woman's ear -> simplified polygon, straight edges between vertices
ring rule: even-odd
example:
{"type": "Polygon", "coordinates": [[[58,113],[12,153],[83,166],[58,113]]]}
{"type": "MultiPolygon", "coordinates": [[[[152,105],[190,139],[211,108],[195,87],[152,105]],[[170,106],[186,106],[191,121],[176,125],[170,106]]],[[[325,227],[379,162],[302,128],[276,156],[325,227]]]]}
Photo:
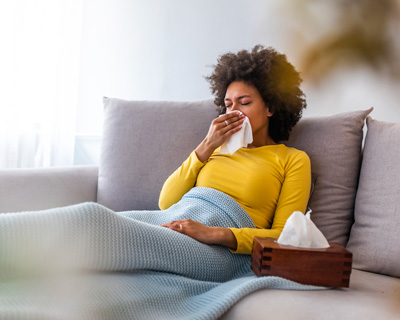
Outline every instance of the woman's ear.
{"type": "Polygon", "coordinates": [[[265,107],[267,108],[267,117],[272,117],[274,113],[272,110],[271,111],[269,107],[265,107]]]}

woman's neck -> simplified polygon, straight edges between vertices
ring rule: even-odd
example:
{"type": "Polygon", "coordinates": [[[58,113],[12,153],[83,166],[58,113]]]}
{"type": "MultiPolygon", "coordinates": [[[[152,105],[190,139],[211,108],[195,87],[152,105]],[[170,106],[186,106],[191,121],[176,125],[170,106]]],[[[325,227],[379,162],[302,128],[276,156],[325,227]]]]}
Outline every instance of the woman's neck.
{"type": "Polygon", "coordinates": [[[274,145],[278,144],[270,137],[268,136],[263,139],[254,139],[253,137],[253,142],[246,147],[248,148],[256,148],[268,145],[274,145]]]}

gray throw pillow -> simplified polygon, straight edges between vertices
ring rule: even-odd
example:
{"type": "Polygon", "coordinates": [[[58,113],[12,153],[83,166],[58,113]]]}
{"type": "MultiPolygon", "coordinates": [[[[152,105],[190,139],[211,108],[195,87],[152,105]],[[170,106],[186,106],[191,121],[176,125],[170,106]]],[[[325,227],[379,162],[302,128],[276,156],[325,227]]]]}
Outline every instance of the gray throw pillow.
{"type": "Polygon", "coordinates": [[[219,114],[212,100],[189,102],[126,101],[112,98],[104,98],[104,121],[102,143],[99,168],[98,195],[97,201],[102,204],[116,211],[150,209],[158,209],[158,198],[163,184],[167,177],[174,172],[205,137],[212,120],[219,114]]]}
{"type": "Polygon", "coordinates": [[[352,228],[347,248],[353,252],[353,268],[400,277],[400,160],[400,124],[377,121],[368,117],[367,122],[368,129],[366,138],[359,184],[356,198],[355,211],[355,221],[352,228]]]}
{"type": "Polygon", "coordinates": [[[333,241],[345,246],[347,242],[353,220],[354,205],[361,159],[361,155],[363,135],[363,128],[365,119],[372,109],[362,111],[346,112],[331,116],[303,118],[294,128],[287,145],[303,150],[310,156],[312,172],[315,177],[314,189],[308,206],[313,210],[311,216],[313,221],[329,241],[333,241]]]}

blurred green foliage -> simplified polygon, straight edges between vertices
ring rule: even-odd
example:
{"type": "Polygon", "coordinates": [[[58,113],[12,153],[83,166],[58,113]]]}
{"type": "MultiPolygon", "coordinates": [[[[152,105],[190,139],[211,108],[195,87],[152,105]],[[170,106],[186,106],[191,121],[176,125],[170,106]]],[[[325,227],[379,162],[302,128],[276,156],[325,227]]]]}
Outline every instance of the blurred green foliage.
{"type": "Polygon", "coordinates": [[[294,45],[300,58],[300,67],[303,77],[312,82],[319,82],[340,67],[350,68],[363,67],[368,67],[381,74],[392,77],[395,81],[400,81],[400,0],[301,0],[286,2],[286,8],[293,17],[291,24],[295,35],[294,45]]]}

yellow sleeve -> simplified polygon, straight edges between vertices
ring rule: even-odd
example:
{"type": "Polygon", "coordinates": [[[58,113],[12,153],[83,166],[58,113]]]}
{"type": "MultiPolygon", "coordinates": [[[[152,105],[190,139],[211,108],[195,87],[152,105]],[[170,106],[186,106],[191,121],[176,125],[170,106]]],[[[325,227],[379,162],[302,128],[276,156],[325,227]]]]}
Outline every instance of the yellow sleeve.
{"type": "Polygon", "coordinates": [[[235,253],[246,254],[251,254],[254,236],[278,238],[289,216],[295,211],[306,212],[311,186],[311,165],[309,159],[305,152],[300,152],[293,160],[289,162],[284,181],[282,185],[272,224],[271,229],[237,228],[230,228],[237,240],[237,247],[236,251],[230,250],[235,253]]]}
{"type": "Polygon", "coordinates": [[[160,193],[159,202],[159,206],[161,210],[163,210],[168,208],[179,201],[190,189],[194,187],[197,179],[198,174],[200,170],[204,165],[197,157],[197,156],[194,150],[187,159],[183,163],[165,182],[160,193]]]}

